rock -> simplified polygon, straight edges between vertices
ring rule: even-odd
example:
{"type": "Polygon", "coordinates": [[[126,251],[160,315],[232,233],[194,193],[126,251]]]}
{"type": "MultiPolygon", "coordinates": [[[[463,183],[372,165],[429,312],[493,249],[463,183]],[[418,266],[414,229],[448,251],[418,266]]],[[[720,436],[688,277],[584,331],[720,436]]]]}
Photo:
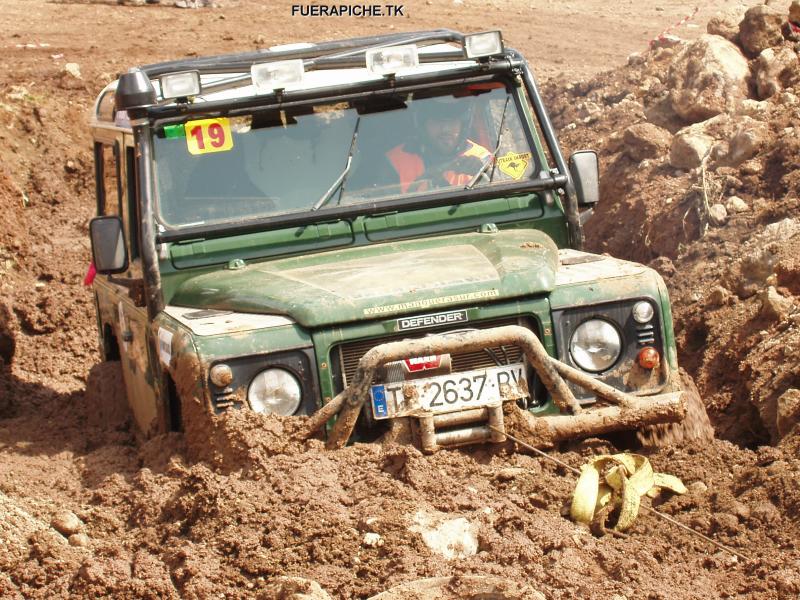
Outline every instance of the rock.
{"type": "Polygon", "coordinates": [[[69,75],[77,79],[81,79],[81,73],[79,65],[71,62],[64,65],[64,72],[69,75]]]}
{"type": "Polygon", "coordinates": [[[751,99],[743,99],[736,108],[735,116],[747,116],[756,120],[767,121],[769,117],[769,103],[765,101],[759,101],[751,99]]]}
{"type": "Polygon", "coordinates": [[[769,125],[761,121],[756,121],[748,117],[744,117],[744,122],[742,122],[728,142],[728,151],[719,157],[719,163],[732,167],[737,167],[754,156],[760,151],[767,141],[769,136],[769,125]]]}
{"type": "Polygon", "coordinates": [[[767,279],[772,275],[777,261],[777,246],[774,244],[770,244],[765,247],[757,248],[753,251],[747,254],[739,261],[740,277],[736,287],[738,295],[742,298],[747,298],[753,295],[766,284],[767,279]]]}
{"type": "Polygon", "coordinates": [[[700,166],[703,160],[708,154],[715,141],[713,137],[697,131],[690,131],[689,128],[684,128],[673,137],[669,152],[669,161],[670,165],[676,168],[689,170],[700,166]]]}
{"type": "Polygon", "coordinates": [[[707,25],[707,33],[710,34],[720,36],[733,43],[737,43],[739,34],[739,25],[737,20],[730,16],[715,16],[710,19],[707,25]]]}
{"type": "Polygon", "coordinates": [[[739,101],[747,97],[748,89],[747,82],[750,74],[748,62],[737,46],[720,36],[704,34],[678,54],[671,63],[668,76],[668,85],[671,89],[670,100],[676,113],[685,120],[695,123],[725,112],[732,111],[739,101]]]}
{"type": "Polygon", "coordinates": [[[749,207],[744,200],[737,196],[731,196],[728,200],[726,204],[726,208],[729,213],[742,213],[748,211],[749,207]]]}
{"type": "Polygon", "coordinates": [[[696,481],[687,485],[688,492],[694,495],[700,495],[705,494],[708,490],[708,486],[702,481],[696,481]]]}
{"type": "Polygon", "coordinates": [[[625,148],[625,152],[629,157],[638,162],[648,158],[657,158],[666,153],[670,146],[672,136],[668,131],[651,123],[639,123],[630,126],[624,132],[623,137],[623,141],[625,148]]]}
{"type": "Polygon", "coordinates": [[[711,291],[707,299],[707,305],[710,307],[720,307],[726,304],[730,296],[728,290],[721,286],[717,285],[711,291]]]}
{"type": "Polygon", "coordinates": [[[785,16],[780,11],[767,5],[757,5],[747,10],[743,19],[739,26],[739,38],[741,46],[752,56],[756,56],[765,49],[779,44],[784,40],[781,29],[785,16]]]}
{"type": "Polygon", "coordinates": [[[462,558],[475,555],[478,549],[478,541],[477,536],[478,526],[472,523],[463,517],[447,519],[445,514],[430,514],[420,510],[413,517],[414,524],[409,529],[413,532],[420,534],[424,542],[430,550],[443,556],[447,559],[462,558]]]}
{"type": "Polygon", "coordinates": [[[777,401],[777,412],[776,421],[778,436],[782,438],[789,434],[800,422],[800,390],[795,388],[790,388],[779,397],[777,401]]]}
{"type": "Polygon", "coordinates": [[[670,163],[674,168],[689,170],[700,166],[704,158],[711,156],[712,150],[717,142],[728,139],[734,131],[734,122],[728,114],[721,114],[709,119],[680,129],[673,137],[669,157],[670,163]]]}
{"type": "Polygon", "coordinates": [[[315,581],[301,577],[285,576],[280,576],[273,579],[263,588],[259,592],[255,597],[259,600],[271,600],[278,597],[282,600],[331,600],[330,595],[315,581]]]}
{"type": "Polygon", "coordinates": [[[364,546],[371,547],[378,547],[383,546],[384,542],[382,538],[379,534],[371,532],[367,532],[364,536],[362,543],[364,546]]]}
{"type": "Polygon", "coordinates": [[[762,99],[771,97],[785,88],[790,86],[800,79],[797,72],[800,68],[797,53],[788,46],[783,46],[777,49],[767,48],[760,53],[754,64],[755,79],[758,95],[762,99]]]}
{"type": "Polygon", "coordinates": [[[773,286],[770,286],[760,292],[759,298],[761,302],[761,315],[766,318],[773,320],[782,321],[786,319],[792,307],[792,303],[791,299],[781,296],[773,286]]]}
{"type": "Polygon", "coordinates": [[[724,205],[717,203],[710,206],[709,211],[709,216],[710,220],[713,225],[721,226],[725,224],[728,218],[728,214],[726,209],[724,205]]]}
{"type": "Polygon", "coordinates": [[[508,467],[499,470],[495,475],[495,479],[502,482],[509,481],[515,479],[519,476],[527,473],[527,469],[516,467],[508,467]]]}
{"type": "Polygon", "coordinates": [[[64,536],[68,537],[76,533],[79,533],[83,526],[83,524],[77,516],[70,511],[65,511],[58,512],[51,522],[51,526],[64,536]]]}
{"type": "Polygon", "coordinates": [[[789,11],[789,20],[797,24],[800,24],[800,0],[793,0],[790,6],[789,11]]]}
{"type": "Polygon", "coordinates": [[[84,533],[76,533],[69,536],[68,541],[71,546],[78,547],[88,547],[90,542],[89,536],[84,533]]]}

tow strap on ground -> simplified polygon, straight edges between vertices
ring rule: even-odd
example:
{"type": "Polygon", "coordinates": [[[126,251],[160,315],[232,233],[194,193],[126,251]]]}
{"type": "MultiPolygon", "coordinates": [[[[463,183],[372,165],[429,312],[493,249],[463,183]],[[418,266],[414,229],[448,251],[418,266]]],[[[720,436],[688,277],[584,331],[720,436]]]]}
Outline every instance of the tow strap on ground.
{"type": "Polygon", "coordinates": [[[573,495],[570,513],[574,521],[589,524],[600,522],[599,527],[602,531],[605,527],[605,519],[612,508],[619,508],[619,515],[613,530],[622,532],[629,528],[634,522],[639,512],[641,496],[647,494],[654,498],[662,488],[680,494],[684,494],[687,490],[681,480],[671,475],[654,472],[647,458],[641,455],[624,453],[620,454],[597,456],[581,467],[580,475],[573,495]]]}

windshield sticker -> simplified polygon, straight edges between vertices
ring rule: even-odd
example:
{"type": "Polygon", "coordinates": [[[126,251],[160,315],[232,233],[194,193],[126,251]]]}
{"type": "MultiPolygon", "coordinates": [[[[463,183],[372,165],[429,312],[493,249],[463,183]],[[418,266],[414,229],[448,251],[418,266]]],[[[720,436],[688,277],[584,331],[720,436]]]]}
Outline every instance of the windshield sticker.
{"type": "Polygon", "coordinates": [[[378,315],[408,310],[425,309],[446,304],[456,303],[499,297],[499,290],[492,289],[489,290],[421,300],[384,306],[372,307],[364,309],[364,314],[368,316],[373,315],[378,315]]]}
{"type": "Polygon", "coordinates": [[[216,118],[190,121],[185,124],[186,139],[188,150],[191,154],[196,155],[217,152],[229,151],[234,147],[229,118],[216,118]]]}
{"type": "Polygon", "coordinates": [[[497,158],[497,163],[499,168],[502,172],[516,180],[521,179],[530,162],[531,156],[531,152],[520,153],[509,152],[505,155],[497,158]]]}

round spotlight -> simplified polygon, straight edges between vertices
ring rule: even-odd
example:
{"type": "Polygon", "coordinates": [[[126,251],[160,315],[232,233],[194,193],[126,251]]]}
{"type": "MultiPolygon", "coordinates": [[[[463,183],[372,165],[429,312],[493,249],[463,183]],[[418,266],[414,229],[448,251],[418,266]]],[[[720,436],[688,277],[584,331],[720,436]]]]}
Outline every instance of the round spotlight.
{"type": "Polygon", "coordinates": [[[652,303],[645,301],[640,301],[635,304],[633,308],[633,314],[634,320],[641,324],[649,322],[654,317],[654,309],[652,303]]]}
{"type": "Polygon", "coordinates": [[[233,374],[231,368],[225,364],[217,364],[211,368],[209,376],[212,383],[221,388],[227,387],[233,380],[233,374]]]}

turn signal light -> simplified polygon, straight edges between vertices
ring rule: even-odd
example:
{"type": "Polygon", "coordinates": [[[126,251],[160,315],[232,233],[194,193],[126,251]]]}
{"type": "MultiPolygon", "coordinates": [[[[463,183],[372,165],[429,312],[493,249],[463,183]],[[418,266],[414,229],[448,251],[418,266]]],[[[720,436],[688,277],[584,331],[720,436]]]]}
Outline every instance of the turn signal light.
{"type": "Polygon", "coordinates": [[[657,350],[651,347],[644,347],[638,354],[638,364],[645,369],[652,369],[658,367],[660,363],[660,356],[657,350]]]}

